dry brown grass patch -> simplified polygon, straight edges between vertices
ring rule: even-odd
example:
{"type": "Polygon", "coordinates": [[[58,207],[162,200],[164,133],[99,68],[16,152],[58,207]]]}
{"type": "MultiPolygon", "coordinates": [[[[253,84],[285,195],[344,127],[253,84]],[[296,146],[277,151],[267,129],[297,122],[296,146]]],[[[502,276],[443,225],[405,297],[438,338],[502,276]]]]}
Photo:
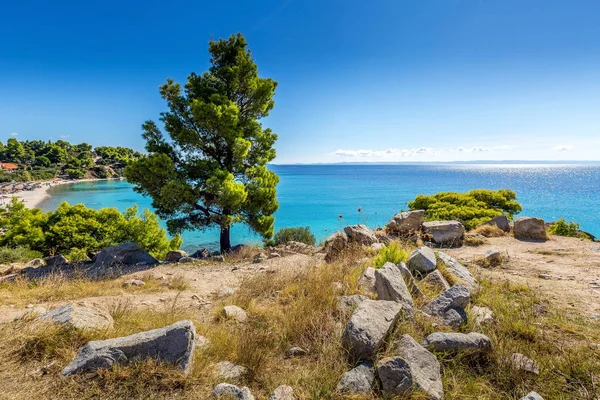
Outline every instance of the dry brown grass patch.
{"type": "Polygon", "coordinates": [[[470,233],[474,234],[478,234],[484,236],[488,238],[495,237],[501,237],[506,236],[506,234],[503,230],[498,227],[494,225],[482,225],[470,231],[470,233]]]}

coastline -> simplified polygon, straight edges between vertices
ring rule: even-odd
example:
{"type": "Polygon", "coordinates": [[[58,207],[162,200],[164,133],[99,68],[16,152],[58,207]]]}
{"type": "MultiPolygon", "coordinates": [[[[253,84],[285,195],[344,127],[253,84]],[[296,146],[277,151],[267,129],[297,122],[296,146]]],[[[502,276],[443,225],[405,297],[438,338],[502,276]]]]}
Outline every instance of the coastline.
{"type": "Polygon", "coordinates": [[[23,191],[5,196],[2,200],[2,204],[6,204],[14,197],[15,197],[22,201],[27,208],[37,208],[46,200],[51,197],[48,193],[49,189],[57,185],[71,184],[80,183],[110,180],[109,178],[98,179],[94,178],[87,178],[89,179],[67,180],[37,182],[42,184],[42,186],[29,191],[23,191]]]}

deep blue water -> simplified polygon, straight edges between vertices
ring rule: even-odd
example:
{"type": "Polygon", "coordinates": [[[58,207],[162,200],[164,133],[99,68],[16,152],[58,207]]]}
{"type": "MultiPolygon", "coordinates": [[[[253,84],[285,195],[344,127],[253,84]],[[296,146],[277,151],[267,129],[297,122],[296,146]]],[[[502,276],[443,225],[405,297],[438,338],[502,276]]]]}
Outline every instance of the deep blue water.
{"type": "MultiPolygon", "coordinates": [[[[484,165],[430,164],[430,165],[277,165],[269,167],[279,175],[281,180],[278,189],[279,210],[276,215],[276,227],[310,226],[319,241],[347,224],[364,223],[372,227],[383,226],[396,212],[407,208],[407,204],[418,194],[431,194],[441,191],[466,191],[479,188],[492,189],[509,188],[516,191],[523,208],[522,216],[537,216],[549,221],[563,217],[581,223],[581,228],[600,237],[600,165],[484,165]]],[[[115,207],[122,211],[136,203],[141,208],[151,208],[151,200],[133,192],[131,185],[124,181],[100,181],[96,182],[57,186],[51,189],[51,197],[41,207],[46,210],[54,209],[62,200],[73,204],[82,203],[92,208],[115,207]]],[[[218,244],[218,230],[209,229],[203,232],[184,232],[184,248],[189,249],[200,247],[216,248],[218,244]]],[[[232,244],[261,241],[243,226],[236,226],[232,231],[232,244]]]]}

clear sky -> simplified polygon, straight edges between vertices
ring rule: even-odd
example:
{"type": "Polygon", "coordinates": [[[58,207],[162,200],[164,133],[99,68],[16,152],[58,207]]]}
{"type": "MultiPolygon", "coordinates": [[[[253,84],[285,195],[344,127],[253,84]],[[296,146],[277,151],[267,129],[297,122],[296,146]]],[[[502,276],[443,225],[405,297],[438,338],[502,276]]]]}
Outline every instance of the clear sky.
{"type": "Polygon", "coordinates": [[[2,2],[0,9],[0,139],[58,139],[102,145],[119,145],[143,150],[140,125],[147,119],[156,119],[165,106],[157,89],[169,76],[183,83],[190,72],[202,72],[208,68],[207,40],[242,32],[249,42],[262,76],[278,80],[275,108],[264,124],[279,134],[277,163],[312,162],[490,160],[600,160],[600,2],[596,0],[387,0],[152,1],[114,0],[60,1],[23,0],[2,2]]]}

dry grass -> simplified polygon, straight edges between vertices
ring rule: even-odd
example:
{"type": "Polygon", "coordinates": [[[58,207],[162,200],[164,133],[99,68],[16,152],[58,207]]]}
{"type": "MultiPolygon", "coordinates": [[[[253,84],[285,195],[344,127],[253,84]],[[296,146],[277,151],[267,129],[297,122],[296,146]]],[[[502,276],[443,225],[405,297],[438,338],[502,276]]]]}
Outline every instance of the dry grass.
{"type": "MultiPolygon", "coordinates": [[[[146,283],[142,286],[123,287],[123,282],[131,277],[112,280],[91,280],[84,278],[70,278],[63,275],[50,275],[44,278],[29,280],[17,277],[16,281],[0,283],[0,305],[10,305],[22,306],[30,303],[35,304],[47,302],[67,301],[86,297],[107,296],[112,296],[127,293],[152,293],[170,289],[160,285],[161,281],[154,278],[151,273],[140,274],[139,278],[146,283]]],[[[185,286],[185,282],[175,279],[171,283],[171,288],[178,289],[185,286]]]]}
{"type": "MultiPolygon", "coordinates": [[[[377,394],[351,397],[333,393],[342,372],[352,367],[346,363],[340,339],[347,315],[340,315],[337,306],[340,295],[357,293],[356,284],[360,275],[369,263],[359,262],[363,255],[359,252],[350,252],[334,264],[312,266],[295,272],[256,275],[246,280],[235,294],[221,300],[212,310],[216,314],[223,305],[234,304],[247,310],[250,319],[244,324],[217,318],[205,318],[195,309],[183,309],[175,302],[162,311],[139,310],[124,302],[110,310],[116,322],[113,331],[82,333],[54,327],[41,327],[30,322],[0,325],[0,378],[3,388],[0,398],[141,399],[207,399],[213,386],[223,380],[214,375],[214,363],[226,360],[246,366],[250,372],[237,384],[249,386],[257,399],[263,399],[281,383],[293,386],[299,399],[377,399],[377,394]],[[120,336],[167,325],[180,319],[191,319],[196,323],[198,333],[210,339],[211,345],[196,352],[193,371],[187,378],[168,367],[149,360],[98,372],[95,376],[84,375],[71,378],[59,378],[58,373],[71,359],[79,346],[89,340],[120,336]],[[286,359],[283,354],[291,346],[299,346],[309,351],[308,356],[286,359]],[[33,377],[28,373],[55,360],[47,376],[33,377]],[[340,291],[333,282],[342,283],[340,291]]],[[[484,281],[480,292],[473,297],[474,304],[491,307],[498,321],[490,326],[476,327],[472,319],[460,331],[479,331],[489,336],[494,344],[494,350],[487,356],[440,354],[447,399],[515,399],[534,389],[547,399],[595,399],[600,393],[597,383],[600,370],[600,349],[594,344],[600,341],[600,324],[586,322],[574,312],[566,313],[562,310],[552,310],[539,293],[527,287],[504,282],[496,283],[484,281]],[[505,358],[514,352],[521,352],[540,363],[541,376],[527,376],[510,369],[505,358]],[[539,306],[547,307],[544,315],[534,312],[539,306]]],[[[391,344],[407,332],[418,341],[441,328],[432,319],[417,313],[416,320],[401,322],[389,339],[391,344]]],[[[422,395],[416,394],[412,398],[423,399],[422,395]]]]}
{"type": "Polygon", "coordinates": [[[474,234],[478,234],[489,238],[492,237],[501,237],[506,236],[506,234],[503,230],[498,227],[494,225],[482,225],[470,231],[470,233],[474,234]]]}

